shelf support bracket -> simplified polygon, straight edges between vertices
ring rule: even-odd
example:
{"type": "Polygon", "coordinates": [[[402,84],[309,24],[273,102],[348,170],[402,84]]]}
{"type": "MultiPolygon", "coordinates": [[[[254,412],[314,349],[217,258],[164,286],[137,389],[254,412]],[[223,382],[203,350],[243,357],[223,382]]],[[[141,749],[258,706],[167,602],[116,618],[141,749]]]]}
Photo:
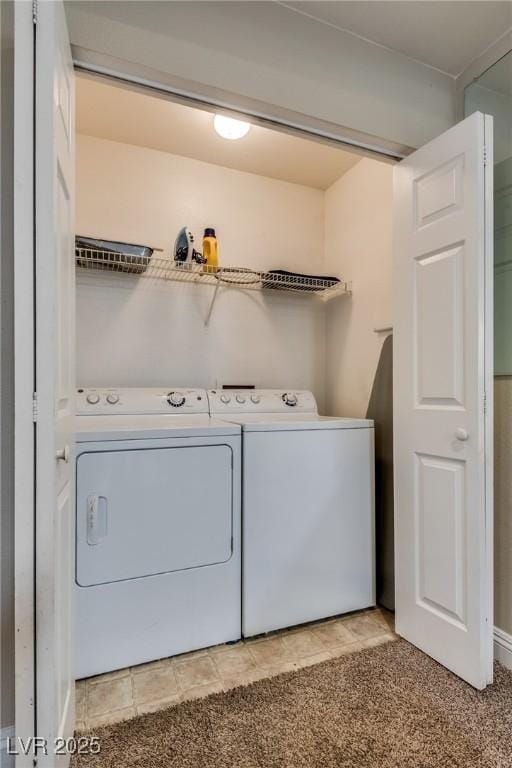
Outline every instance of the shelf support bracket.
{"type": "Polygon", "coordinates": [[[217,296],[220,285],[220,280],[217,280],[211,301],[208,310],[205,320],[204,326],[208,328],[210,321],[213,309],[217,296]]]}

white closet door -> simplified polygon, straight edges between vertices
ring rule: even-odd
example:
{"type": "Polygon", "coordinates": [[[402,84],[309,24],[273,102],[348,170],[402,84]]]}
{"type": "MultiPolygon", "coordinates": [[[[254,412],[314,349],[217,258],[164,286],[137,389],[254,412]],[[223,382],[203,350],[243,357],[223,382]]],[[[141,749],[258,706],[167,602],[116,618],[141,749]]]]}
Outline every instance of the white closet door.
{"type": "Polygon", "coordinates": [[[394,235],[394,382],[396,578],[396,625],[398,633],[479,690],[492,680],[492,310],[492,118],[476,113],[408,157],[395,168],[394,235]]]}
{"type": "Polygon", "coordinates": [[[54,738],[72,736],[74,728],[74,682],[72,652],[74,557],[74,450],[73,446],[74,390],[74,168],[74,74],[63,6],[61,2],[39,2],[36,32],[35,63],[35,115],[36,153],[35,157],[36,247],[35,280],[36,292],[36,385],[38,408],[36,426],[36,667],[37,689],[36,703],[37,733],[49,739],[48,756],[40,752],[38,765],[52,767],[67,763],[67,758],[52,755],[54,738]]]}

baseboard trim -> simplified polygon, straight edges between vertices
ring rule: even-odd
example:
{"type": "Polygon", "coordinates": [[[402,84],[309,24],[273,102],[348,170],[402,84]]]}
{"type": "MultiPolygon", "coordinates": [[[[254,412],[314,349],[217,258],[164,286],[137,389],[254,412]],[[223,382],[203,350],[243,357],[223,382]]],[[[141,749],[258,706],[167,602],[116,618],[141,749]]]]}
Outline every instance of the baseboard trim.
{"type": "Polygon", "coordinates": [[[14,768],[15,762],[14,755],[6,755],[7,739],[13,739],[15,735],[15,730],[14,726],[4,728],[0,729],[0,768],[14,768]]]}
{"type": "Polygon", "coordinates": [[[509,669],[512,669],[512,636],[495,626],[494,633],[494,658],[509,669]]]}

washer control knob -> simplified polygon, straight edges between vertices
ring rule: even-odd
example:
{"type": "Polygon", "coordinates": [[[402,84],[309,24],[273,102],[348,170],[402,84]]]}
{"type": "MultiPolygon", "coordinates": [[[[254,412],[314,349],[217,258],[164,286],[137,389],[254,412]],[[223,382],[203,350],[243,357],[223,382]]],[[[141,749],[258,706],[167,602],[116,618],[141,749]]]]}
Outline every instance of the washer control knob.
{"type": "Polygon", "coordinates": [[[243,404],[247,401],[246,400],[245,396],[241,395],[236,395],[236,399],[237,403],[242,404],[243,404]]]}
{"type": "Polygon", "coordinates": [[[231,399],[231,397],[230,396],[226,394],[222,394],[221,396],[220,394],[220,400],[223,404],[227,404],[230,403],[231,399]]]}
{"type": "Polygon", "coordinates": [[[89,393],[86,397],[87,403],[91,404],[92,405],[99,403],[100,398],[98,394],[96,393],[89,393]]]}
{"type": "Polygon", "coordinates": [[[173,407],[180,407],[184,405],[186,398],[182,393],[173,391],[168,394],[167,398],[167,402],[173,407]]]}
{"type": "Polygon", "coordinates": [[[258,395],[252,395],[251,397],[251,401],[255,404],[259,404],[261,400],[260,396],[258,395]]]}
{"type": "Polygon", "coordinates": [[[282,395],[282,399],[286,405],[292,407],[297,405],[298,400],[296,395],[292,393],[285,393],[282,395]]]}
{"type": "Polygon", "coordinates": [[[109,393],[106,398],[107,402],[110,404],[117,404],[119,401],[119,395],[116,393],[109,393]]]}

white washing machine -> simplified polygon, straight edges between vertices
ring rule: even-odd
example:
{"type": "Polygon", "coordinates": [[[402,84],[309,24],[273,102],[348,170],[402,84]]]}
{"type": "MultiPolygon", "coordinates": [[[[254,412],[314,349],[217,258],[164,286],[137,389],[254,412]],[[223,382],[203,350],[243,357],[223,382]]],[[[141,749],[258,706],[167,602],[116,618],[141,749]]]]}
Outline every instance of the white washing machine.
{"type": "Polygon", "coordinates": [[[242,426],[243,454],[242,518],[243,522],[242,635],[251,636],[375,605],[374,546],[374,428],[371,420],[319,416],[314,395],[306,391],[287,392],[272,390],[209,390],[210,414],[218,418],[228,419],[242,426]]]}
{"type": "Polygon", "coordinates": [[[240,426],[209,418],[207,392],[199,389],[78,389],[76,472],[76,677],[81,678],[241,638],[241,575],[240,484],[241,447],[240,426]]]}

